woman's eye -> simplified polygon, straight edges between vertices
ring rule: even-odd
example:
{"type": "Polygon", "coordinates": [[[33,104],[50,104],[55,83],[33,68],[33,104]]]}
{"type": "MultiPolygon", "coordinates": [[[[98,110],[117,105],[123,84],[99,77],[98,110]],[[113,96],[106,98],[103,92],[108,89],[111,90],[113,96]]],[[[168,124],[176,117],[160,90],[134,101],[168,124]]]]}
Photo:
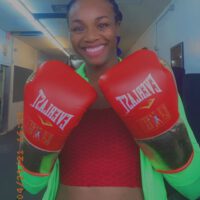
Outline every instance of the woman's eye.
{"type": "Polygon", "coordinates": [[[84,27],[80,26],[75,27],[71,28],[71,31],[76,33],[80,33],[84,31],[84,27]]]}
{"type": "Polygon", "coordinates": [[[109,24],[107,23],[100,23],[99,25],[98,23],[98,28],[101,30],[103,30],[107,28],[108,26],[109,28],[109,24]]]}

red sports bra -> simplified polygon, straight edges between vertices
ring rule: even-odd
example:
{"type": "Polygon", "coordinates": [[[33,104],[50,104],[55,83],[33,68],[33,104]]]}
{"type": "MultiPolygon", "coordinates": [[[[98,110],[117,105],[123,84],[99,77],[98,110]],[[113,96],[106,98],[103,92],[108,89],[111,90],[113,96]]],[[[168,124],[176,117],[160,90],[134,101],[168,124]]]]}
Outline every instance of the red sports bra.
{"type": "Polygon", "coordinates": [[[60,156],[61,164],[61,180],[62,184],[72,186],[118,186],[137,187],[141,187],[140,165],[139,150],[130,133],[123,123],[111,108],[101,109],[103,110],[91,109],[85,114],[80,123],[73,131],[67,140],[60,156]]]}

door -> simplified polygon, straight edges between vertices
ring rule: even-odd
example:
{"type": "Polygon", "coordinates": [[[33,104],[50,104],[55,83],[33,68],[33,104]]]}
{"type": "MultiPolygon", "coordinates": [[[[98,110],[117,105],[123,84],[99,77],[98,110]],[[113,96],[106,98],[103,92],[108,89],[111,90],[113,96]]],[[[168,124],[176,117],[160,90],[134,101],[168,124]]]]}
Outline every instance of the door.
{"type": "Polygon", "coordinates": [[[8,123],[8,111],[9,101],[9,97],[10,75],[10,68],[8,66],[4,65],[0,65],[0,134],[7,129],[8,123]]]}

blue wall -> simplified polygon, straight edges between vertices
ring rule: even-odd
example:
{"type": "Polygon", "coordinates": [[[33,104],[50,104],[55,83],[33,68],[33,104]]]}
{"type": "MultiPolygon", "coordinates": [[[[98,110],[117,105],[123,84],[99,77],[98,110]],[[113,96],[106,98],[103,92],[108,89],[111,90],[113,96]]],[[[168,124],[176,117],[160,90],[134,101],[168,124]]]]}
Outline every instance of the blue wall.
{"type": "Polygon", "coordinates": [[[184,51],[185,73],[200,73],[200,0],[172,0],[173,5],[170,10],[157,21],[157,44],[158,52],[159,56],[170,62],[170,48],[176,44],[183,41],[184,43],[184,51]]]}
{"type": "Polygon", "coordinates": [[[170,63],[170,48],[183,41],[184,43],[184,53],[185,69],[185,73],[200,73],[200,0],[173,0],[170,4],[155,21],[141,36],[133,46],[130,52],[134,51],[143,47],[148,47],[148,48],[156,50],[159,56],[163,59],[170,63]]]}

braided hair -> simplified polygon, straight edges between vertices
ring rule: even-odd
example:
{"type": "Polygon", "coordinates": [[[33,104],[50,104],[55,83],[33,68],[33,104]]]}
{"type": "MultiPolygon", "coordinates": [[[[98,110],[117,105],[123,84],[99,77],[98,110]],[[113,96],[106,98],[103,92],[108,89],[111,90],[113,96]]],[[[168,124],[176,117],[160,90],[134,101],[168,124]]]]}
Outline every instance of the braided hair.
{"type": "MultiPolygon", "coordinates": [[[[123,18],[123,16],[120,10],[118,5],[115,0],[106,0],[112,5],[113,9],[113,10],[115,14],[115,21],[117,22],[121,22],[123,18]]],[[[67,20],[68,22],[69,14],[70,10],[75,2],[77,1],[75,0],[70,0],[70,1],[67,5],[67,13],[66,11],[67,20]]]]}

